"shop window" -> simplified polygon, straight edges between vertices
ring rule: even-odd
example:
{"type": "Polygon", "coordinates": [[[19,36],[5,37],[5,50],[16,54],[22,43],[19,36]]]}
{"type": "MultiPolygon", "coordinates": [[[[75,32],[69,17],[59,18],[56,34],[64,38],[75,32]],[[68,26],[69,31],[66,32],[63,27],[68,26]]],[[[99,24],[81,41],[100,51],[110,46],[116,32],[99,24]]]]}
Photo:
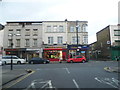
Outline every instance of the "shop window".
{"type": "Polygon", "coordinates": [[[49,50],[44,53],[44,58],[51,59],[58,59],[62,58],[62,51],[52,50],[53,51],[49,50]]]}
{"type": "Polygon", "coordinates": [[[69,58],[74,58],[76,55],[76,50],[70,50],[69,53],[69,58]]]}

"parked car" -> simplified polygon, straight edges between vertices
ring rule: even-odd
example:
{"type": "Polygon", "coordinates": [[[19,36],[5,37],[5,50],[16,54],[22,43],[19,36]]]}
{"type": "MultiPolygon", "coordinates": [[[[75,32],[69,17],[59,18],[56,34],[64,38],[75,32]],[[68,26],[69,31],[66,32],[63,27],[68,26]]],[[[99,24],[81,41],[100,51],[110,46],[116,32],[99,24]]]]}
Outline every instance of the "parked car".
{"type": "Polygon", "coordinates": [[[5,62],[0,60],[0,66],[5,65],[5,62]]]}
{"type": "MultiPolygon", "coordinates": [[[[21,59],[16,56],[12,56],[13,65],[14,64],[21,64],[26,63],[26,60],[25,59],[21,59]]],[[[3,62],[6,64],[10,64],[11,62],[11,56],[3,56],[1,60],[3,62]]]]}
{"type": "Polygon", "coordinates": [[[72,62],[70,63],[77,62],[84,62],[82,63],[86,62],[86,58],[83,56],[75,56],[74,58],[70,58],[66,61],[68,62],[72,62]]]}
{"type": "Polygon", "coordinates": [[[37,64],[44,63],[42,64],[50,63],[50,61],[49,60],[37,57],[35,57],[29,60],[29,64],[37,64]]]}

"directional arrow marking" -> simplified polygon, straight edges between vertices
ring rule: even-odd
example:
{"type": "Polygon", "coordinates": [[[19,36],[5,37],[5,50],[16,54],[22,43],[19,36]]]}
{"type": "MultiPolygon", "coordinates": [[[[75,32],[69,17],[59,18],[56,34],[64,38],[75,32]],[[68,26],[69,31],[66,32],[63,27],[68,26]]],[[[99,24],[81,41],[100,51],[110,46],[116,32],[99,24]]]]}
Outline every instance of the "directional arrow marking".
{"type": "Polygon", "coordinates": [[[108,78],[101,78],[95,77],[95,80],[99,81],[98,82],[107,84],[115,88],[118,88],[119,84],[119,81],[117,79],[113,78],[112,79],[108,78]]]}
{"type": "Polygon", "coordinates": [[[41,84],[39,85],[43,84],[44,85],[40,88],[54,88],[56,87],[53,87],[52,82],[51,80],[44,81],[40,80],[33,80],[29,86],[28,86],[26,90],[30,88],[34,89],[39,87],[36,87],[37,84],[41,84]]]}

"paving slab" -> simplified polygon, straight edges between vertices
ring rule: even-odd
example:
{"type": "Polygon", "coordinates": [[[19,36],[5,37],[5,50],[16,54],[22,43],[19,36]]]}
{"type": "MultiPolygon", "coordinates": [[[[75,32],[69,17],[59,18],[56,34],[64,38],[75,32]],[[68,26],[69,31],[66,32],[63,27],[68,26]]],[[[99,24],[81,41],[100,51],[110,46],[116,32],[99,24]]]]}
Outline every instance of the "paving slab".
{"type": "MultiPolygon", "coordinates": [[[[27,72],[27,71],[23,69],[15,69],[13,70],[2,70],[2,85],[4,85],[22,76],[28,73],[27,72]]],[[[1,85],[0,84],[0,86],[1,86],[1,85]]]]}

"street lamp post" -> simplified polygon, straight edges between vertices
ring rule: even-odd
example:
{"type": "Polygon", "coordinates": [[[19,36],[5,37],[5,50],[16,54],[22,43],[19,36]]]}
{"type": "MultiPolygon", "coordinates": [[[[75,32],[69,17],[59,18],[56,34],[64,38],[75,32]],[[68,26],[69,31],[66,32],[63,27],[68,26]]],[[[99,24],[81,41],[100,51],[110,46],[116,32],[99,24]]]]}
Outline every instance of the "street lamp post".
{"type": "MultiPolygon", "coordinates": [[[[13,70],[13,63],[12,56],[12,52],[11,54],[11,70],[13,70]]],[[[13,40],[11,43],[11,51],[13,47],[13,40]]]]}
{"type": "MultiPolygon", "coordinates": [[[[9,34],[10,37],[11,35],[11,51],[13,47],[13,34],[9,34]]],[[[13,70],[13,63],[12,54],[12,50],[10,54],[11,54],[11,70],[13,70]]]]}
{"type": "Polygon", "coordinates": [[[76,53],[78,56],[78,26],[79,28],[78,24],[78,20],[76,20],[76,33],[77,45],[77,49],[76,53]]]}

